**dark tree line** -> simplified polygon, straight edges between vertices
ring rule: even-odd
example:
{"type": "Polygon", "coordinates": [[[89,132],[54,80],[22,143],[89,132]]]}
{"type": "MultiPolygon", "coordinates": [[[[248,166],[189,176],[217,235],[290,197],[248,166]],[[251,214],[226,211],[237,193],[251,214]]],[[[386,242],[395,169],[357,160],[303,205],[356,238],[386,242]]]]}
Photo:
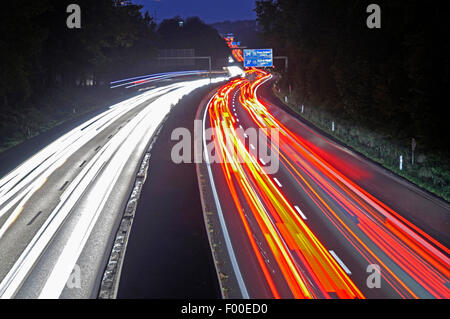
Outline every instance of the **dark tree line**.
{"type": "Polygon", "coordinates": [[[217,60],[226,58],[228,53],[225,44],[216,31],[196,18],[187,19],[183,28],[178,28],[177,19],[163,21],[159,27],[147,12],[143,12],[142,7],[129,1],[113,0],[76,0],[81,9],[81,29],[68,29],[66,21],[70,14],[66,12],[67,6],[75,1],[68,0],[15,0],[2,3],[0,17],[0,151],[59,123],[76,113],[87,111],[113,99],[116,93],[109,89],[109,82],[128,76],[148,74],[160,70],[155,59],[159,49],[169,47],[179,49],[196,49],[196,54],[211,55],[217,60]],[[175,28],[170,27],[175,23],[175,28]]]}
{"type": "Polygon", "coordinates": [[[229,54],[229,50],[225,42],[218,33],[217,30],[201,21],[198,17],[191,17],[183,20],[179,17],[174,17],[176,18],[163,20],[158,28],[158,35],[160,39],[160,48],[166,49],[195,48],[195,56],[211,56],[215,66],[226,65],[226,59],[229,54]],[[182,23],[180,26],[180,20],[182,23]]]}
{"type": "Polygon", "coordinates": [[[14,106],[29,101],[30,96],[37,94],[46,88],[59,85],[83,85],[88,78],[95,82],[100,81],[110,67],[114,65],[125,68],[140,50],[136,50],[136,46],[143,49],[148,53],[151,48],[156,26],[148,14],[142,15],[140,11],[141,7],[134,5],[122,5],[117,0],[98,0],[94,1],[82,0],[77,2],[82,9],[82,29],[68,29],[65,22],[69,15],[65,10],[72,1],[50,0],[37,1],[15,0],[2,4],[0,23],[1,30],[0,69],[0,95],[3,106],[14,106]]]}
{"type": "Polygon", "coordinates": [[[283,78],[284,86],[290,84],[305,104],[324,108],[328,112],[366,125],[371,128],[405,140],[414,137],[422,143],[445,151],[449,151],[448,115],[448,103],[444,97],[449,87],[449,24],[443,1],[430,1],[411,0],[405,1],[383,0],[375,1],[381,7],[382,29],[369,29],[366,24],[367,13],[366,8],[372,1],[350,0],[269,0],[257,1],[256,11],[266,39],[281,54],[289,55],[290,70],[283,78]]]}
{"type": "Polygon", "coordinates": [[[81,29],[68,29],[66,22],[69,15],[66,9],[73,1],[65,0],[15,0],[2,3],[0,16],[0,151],[31,137],[63,121],[77,113],[88,111],[108,98],[112,98],[104,86],[114,74],[110,71],[119,73],[131,67],[133,63],[145,56],[155,54],[156,25],[148,14],[142,14],[140,6],[115,0],[80,0],[76,2],[81,8],[81,29]]]}

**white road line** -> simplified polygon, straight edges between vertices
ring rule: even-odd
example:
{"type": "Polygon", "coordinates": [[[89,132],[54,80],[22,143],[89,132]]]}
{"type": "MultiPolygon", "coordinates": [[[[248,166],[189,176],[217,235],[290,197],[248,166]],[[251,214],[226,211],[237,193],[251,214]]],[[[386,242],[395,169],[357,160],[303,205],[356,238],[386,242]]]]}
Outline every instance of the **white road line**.
{"type": "Polygon", "coordinates": [[[244,137],[247,138],[248,138],[248,136],[245,132],[244,134],[244,137]]]}
{"type": "Polygon", "coordinates": [[[274,181],[279,185],[277,186],[282,187],[282,185],[278,180],[277,178],[274,178],[274,181]]]}
{"type": "Polygon", "coordinates": [[[250,143],[250,147],[254,150],[255,150],[255,148],[252,143],[251,145],[250,143]]]}
{"type": "Polygon", "coordinates": [[[236,121],[239,122],[239,119],[237,117],[236,121]]]}
{"type": "Polygon", "coordinates": [[[243,129],[242,125],[239,125],[240,128],[243,129]]]}
{"type": "Polygon", "coordinates": [[[208,103],[207,107],[205,109],[203,120],[203,140],[204,152],[206,163],[207,168],[214,199],[216,206],[219,218],[220,223],[223,233],[226,246],[231,261],[232,267],[236,275],[236,277],[243,299],[248,299],[250,298],[241,273],[239,267],[233,248],[221,207],[217,192],[213,178],[212,173],[209,157],[207,150],[206,136],[205,135],[206,130],[205,126],[206,120],[206,116],[208,112],[209,106],[214,96],[213,96],[208,103]]]}
{"type": "Polygon", "coordinates": [[[260,158],[260,162],[264,165],[266,165],[266,164],[262,158],[260,158]]]}
{"type": "Polygon", "coordinates": [[[330,252],[330,253],[335,259],[347,274],[351,275],[352,274],[350,270],[348,268],[337,255],[333,250],[328,251],[330,252]]]}
{"type": "Polygon", "coordinates": [[[307,218],[296,204],[294,207],[304,220],[307,220],[307,218]]]}

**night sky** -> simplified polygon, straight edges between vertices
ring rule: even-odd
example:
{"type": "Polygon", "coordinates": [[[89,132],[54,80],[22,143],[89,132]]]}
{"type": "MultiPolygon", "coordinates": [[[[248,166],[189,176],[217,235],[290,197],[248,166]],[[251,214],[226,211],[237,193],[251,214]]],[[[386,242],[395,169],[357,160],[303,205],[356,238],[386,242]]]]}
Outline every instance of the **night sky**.
{"type": "Polygon", "coordinates": [[[153,17],[156,14],[157,21],[158,23],[167,18],[172,18],[178,15],[184,18],[192,16],[199,16],[204,22],[209,23],[218,22],[228,20],[232,21],[239,20],[256,19],[256,15],[254,11],[255,4],[255,0],[133,0],[132,3],[141,4],[145,6],[144,10],[148,10],[153,17]]]}

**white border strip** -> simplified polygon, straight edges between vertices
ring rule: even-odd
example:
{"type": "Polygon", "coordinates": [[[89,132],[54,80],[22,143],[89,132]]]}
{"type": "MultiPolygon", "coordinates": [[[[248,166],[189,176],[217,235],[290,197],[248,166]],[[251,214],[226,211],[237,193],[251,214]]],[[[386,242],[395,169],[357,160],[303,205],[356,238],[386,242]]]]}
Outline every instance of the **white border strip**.
{"type": "Polygon", "coordinates": [[[304,220],[307,220],[307,218],[297,205],[294,206],[294,207],[304,220]]]}
{"type": "Polygon", "coordinates": [[[348,267],[346,266],[333,250],[329,250],[330,253],[343,269],[346,273],[350,275],[352,274],[348,267]]]}

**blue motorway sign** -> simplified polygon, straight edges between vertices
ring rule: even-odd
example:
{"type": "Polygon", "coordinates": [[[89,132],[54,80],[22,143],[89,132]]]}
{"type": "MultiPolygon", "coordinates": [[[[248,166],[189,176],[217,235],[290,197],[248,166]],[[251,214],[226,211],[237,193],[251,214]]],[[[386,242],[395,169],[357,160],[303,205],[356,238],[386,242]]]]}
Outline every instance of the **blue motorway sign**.
{"type": "Polygon", "coordinates": [[[244,66],[247,67],[272,67],[273,65],[273,53],[272,49],[248,49],[244,50],[244,66]]]}

